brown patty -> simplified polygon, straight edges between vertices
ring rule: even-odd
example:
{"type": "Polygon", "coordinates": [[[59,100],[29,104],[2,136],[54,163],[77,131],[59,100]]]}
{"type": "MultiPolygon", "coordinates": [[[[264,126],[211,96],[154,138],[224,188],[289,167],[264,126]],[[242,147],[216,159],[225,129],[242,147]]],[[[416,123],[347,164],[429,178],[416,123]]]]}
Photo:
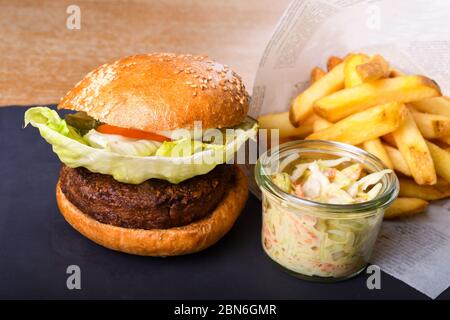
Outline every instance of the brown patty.
{"type": "Polygon", "coordinates": [[[151,179],[137,185],[121,183],[115,180],[111,176],[91,172],[84,168],[70,168],[63,165],[60,175],[61,190],[70,201],[83,212],[100,222],[126,228],[145,229],[163,229],[187,225],[208,215],[221,200],[228,187],[234,177],[234,168],[230,165],[221,165],[205,175],[195,177],[177,184],[172,184],[163,180],[151,179]]]}

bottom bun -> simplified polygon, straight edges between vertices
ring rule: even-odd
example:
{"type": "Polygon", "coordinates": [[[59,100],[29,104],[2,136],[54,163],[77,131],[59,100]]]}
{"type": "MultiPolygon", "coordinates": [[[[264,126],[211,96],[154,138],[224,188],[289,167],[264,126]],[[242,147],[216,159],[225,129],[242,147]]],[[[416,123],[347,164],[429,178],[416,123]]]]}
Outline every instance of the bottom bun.
{"type": "Polygon", "coordinates": [[[146,256],[172,256],[192,253],[200,251],[214,244],[230,230],[244,206],[248,196],[248,180],[241,170],[235,165],[236,171],[234,183],[225,194],[223,198],[214,211],[206,217],[189,225],[167,229],[153,229],[149,230],[124,228],[102,223],[90,217],[82,212],[66,198],[60,188],[59,180],[56,189],[56,196],[59,209],[66,220],[72,227],[91,240],[107,248],[131,254],[146,256]]]}

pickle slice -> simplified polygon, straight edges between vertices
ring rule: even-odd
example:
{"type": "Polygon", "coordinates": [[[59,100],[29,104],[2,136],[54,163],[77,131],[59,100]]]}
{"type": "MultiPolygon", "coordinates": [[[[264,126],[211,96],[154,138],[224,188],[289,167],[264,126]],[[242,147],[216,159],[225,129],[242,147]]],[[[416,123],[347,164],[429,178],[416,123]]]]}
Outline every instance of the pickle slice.
{"type": "Polygon", "coordinates": [[[68,125],[72,126],[73,127],[79,131],[82,135],[86,134],[89,130],[97,128],[101,123],[88,115],[84,112],[80,111],[72,114],[67,114],[64,118],[68,125]]]}

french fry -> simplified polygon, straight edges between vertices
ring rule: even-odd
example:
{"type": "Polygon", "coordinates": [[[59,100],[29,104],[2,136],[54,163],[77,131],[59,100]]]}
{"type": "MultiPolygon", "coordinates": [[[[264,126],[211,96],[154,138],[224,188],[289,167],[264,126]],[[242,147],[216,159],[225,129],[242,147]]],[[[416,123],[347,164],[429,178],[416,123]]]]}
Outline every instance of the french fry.
{"type": "Polygon", "coordinates": [[[391,160],[395,171],[397,171],[407,176],[411,176],[411,172],[403,156],[399,150],[391,146],[384,144],[383,145],[391,160]]]}
{"type": "Polygon", "coordinates": [[[327,62],[327,70],[330,71],[336,67],[338,65],[343,62],[343,59],[340,58],[336,56],[330,56],[327,62]]]}
{"type": "Polygon", "coordinates": [[[326,75],[326,72],[319,67],[314,67],[311,71],[310,75],[311,83],[313,83],[320,79],[321,78],[325,75],[326,75]]]}
{"type": "Polygon", "coordinates": [[[275,113],[263,115],[258,118],[260,128],[265,129],[279,129],[279,138],[296,137],[303,138],[313,132],[313,120],[308,119],[304,124],[298,127],[294,127],[289,120],[289,112],[283,112],[279,113],[275,113]]]}
{"type": "Polygon", "coordinates": [[[412,101],[411,104],[414,108],[421,112],[433,114],[444,115],[442,116],[450,117],[450,99],[447,97],[435,97],[433,98],[424,99],[416,101],[412,101]]]}
{"type": "Polygon", "coordinates": [[[445,137],[444,138],[438,139],[434,139],[432,142],[442,149],[447,149],[449,146],[449,144],[444,141],[448,138],[445,137]]]}
{"type": "Polygon", "coordinates": [[[444,179],[448,182],[450,182],[450,153],[434,144],[428,141],[427,140],[427,145],[434,163],[435,169],[438,175],[444,179]]]}
{"type": "Polygon", "coordinates": [[[440,189],[438,190],[442,190],[444,188],[448,188],[450,187],[450,183],[444,179],[440,177],[438,177],[437,182],[434,186],[434,187],[440,189]]]}
{"type": "Polygon", "coordinates": [[[272,141],[271,137],[270,139],[270,133],[268,137],[267,149],[271,149],[273,146],[277,146],[282,144],[285,143],[293,141],[300,139],[299,138],[293,137],[287,137],[279,138],[277,142],[277,140],[272,141]],[[271,144],[274,143],[273,145],[271,144]]]}
{"type": "Polygon", "coordinates": [[[428,201],[418,198],[414,198],[398,197],[386,211],[384,215],[384,219],[393,219],[406,217],[414,215],[422,212],[426,209],[428,205],[428,201]]]}
{"type": "Polygon", "coordinates": [[[400,178],[400,188],[399,197],[410,197],[423,199],[428,201],[439,200],[450,196],[450,188],[438,188],[435,186],[431,186],[419,185],[412,180],[408,179],[400,178]]]}
{"type": "Polygon", "coordinates": [[[393,68],[392,67],[389,75],[389,77],[393,78],[394,77],[404,76],[407,75],[403,72],[397,69],[393,68]]]}
{"type": "Polygon", "coordinates": [[[399,128],[392,133],[399,150],[402,154],[410,170],[415,181],[421,185],[432,185],[436,183],[437,177],[432,157],[426,143],[419,130],[410,111],[406,109],[404,119],[399,128]]]}
{"type": "Polygon", "coordinates": [[[279,140],[279,144],[281,144],[293,141],[299,139],[294,137],[290,136],[292,137],[288,137],[280,138],[279,140]]]}
{"type": "Polygon", "coordinates": [[[292,104],[289,115],[290,121],[294,126],[298,126],[307,118],[313,114],[313,104],[316,100],[328,95],[341,89],[344,87],[344,63],[341,63],[321,78],[315,82],[308,88],[295,98],[292,104]]]}
{"type": "Polygon", "coordinates": [[[389,145],[395,148],[397,148],[397,145],[393,136],[392,133],[388,133],[390,134],[387,134],[381,137],[381,139],[389,145]]]}
{"type": "Polygon", "coordinates": [[[341,90],[318,99],[313,104],[314,111],[319,115],[332,122],[337,121],[357,112],[362,111],[373,106],[391,102],[408,102],[425,98],[437,96],[441,94],[440,90],[437,84],[430,79],[423,76],[404,76],[400,77],[376,80],[368,83],[364,83],[358,86],[341,90]]]}
{"type": "Polygon", "coordinates": [[[377,106],[350,116],[336,123],[330,127],[311,134],[305,139],[314,139],[338,141],[354,145],[357,145],[365,141],[377,138],[378,137],[384,135],[397,129],[401,124],[406,107],[402,104],[398,103],[390,103],[378,106],[377,106]]]}
{"type": "Polygon", "coordinates": [[[367,55],[363,54],[351,54],[345,61],[344,73],[345,75],[345,88],[350,88],[359,85],[363,83],[363,80],[359,74],[356,70],[356,67],[361,64],[366,62],[370,59],[367,55]]]}
{"type": "Polygon", "coordinates": [[[316,132],[327,128],[333,125],[334,124],[330,122],[325,119],[318,117],[319,118],[315,120],[313,124],[313,132],[316,132]]]}
{"type": "Polygon", "coordinates": [[[442,137],[438,140],[440,141],[447,145],[450,145],[450,136],[446,136],[448,137],[442,137]]]}
{"type": "Polygon", "coordinates": [[[406,104],[406,105],[411,112],[421,112],[415,108],[410,104],[412,103],[410,103],[406,104]]]}
{"type": "Polygon", "coordinates": [[[389,64],[382,56],[378,55],[374,55],[374,56],[370,58],[368,62],[362,64],[356,65],[356,71],[362,80],[362,82],[367,82],[379,79],[388,77],[390,73],[389,64]]]}
{"type": "Polygon", "coordinates": [[[440,115],[423,113],[417,112],[412,112],[415,121],[420,131],[425,138],[430,139],[436,139],[448,136],[450,136],[450,117],[440,115]]]}
{"type": "Polygon", "coordinates": [[[364,142],[363,143],[363,149],[368,152],[378,157],[387,168],[394,169],[394,166],[387,152],[384,147],[379,138],[375,138],[377,139],[368,140],[364,142]]]}

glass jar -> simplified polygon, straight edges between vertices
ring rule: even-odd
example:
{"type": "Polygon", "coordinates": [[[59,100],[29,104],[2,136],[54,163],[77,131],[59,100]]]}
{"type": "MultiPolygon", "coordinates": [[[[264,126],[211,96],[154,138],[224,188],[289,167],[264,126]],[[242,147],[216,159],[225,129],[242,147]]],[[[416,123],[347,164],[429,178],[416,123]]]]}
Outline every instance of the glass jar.
{"type": "Polygon", "coordinates": [[[367,265],[377,238],[385,210],[397,197],[399,189],[398,179],[393,172],[385,175],[382,179],[382,188],[377,196],[370,201],[353,204],[328,204],[303,199],[283,191],[272,182],[271,174],[277,172],[278,168],[295,159],[308,161],[348,157],[353,162],[361,163],[368,173],[386,169],[379,159],[363,150],[353,146],[341,143],[317,140],[302,140],[290,142],[280,145],[278,149],[266,152],[258,160],[255,167],[255,179],[262,192],[262,246],[268,256],[291,274],[304,279],[329,282],[347,279],[360,273],[367,265]]]}

